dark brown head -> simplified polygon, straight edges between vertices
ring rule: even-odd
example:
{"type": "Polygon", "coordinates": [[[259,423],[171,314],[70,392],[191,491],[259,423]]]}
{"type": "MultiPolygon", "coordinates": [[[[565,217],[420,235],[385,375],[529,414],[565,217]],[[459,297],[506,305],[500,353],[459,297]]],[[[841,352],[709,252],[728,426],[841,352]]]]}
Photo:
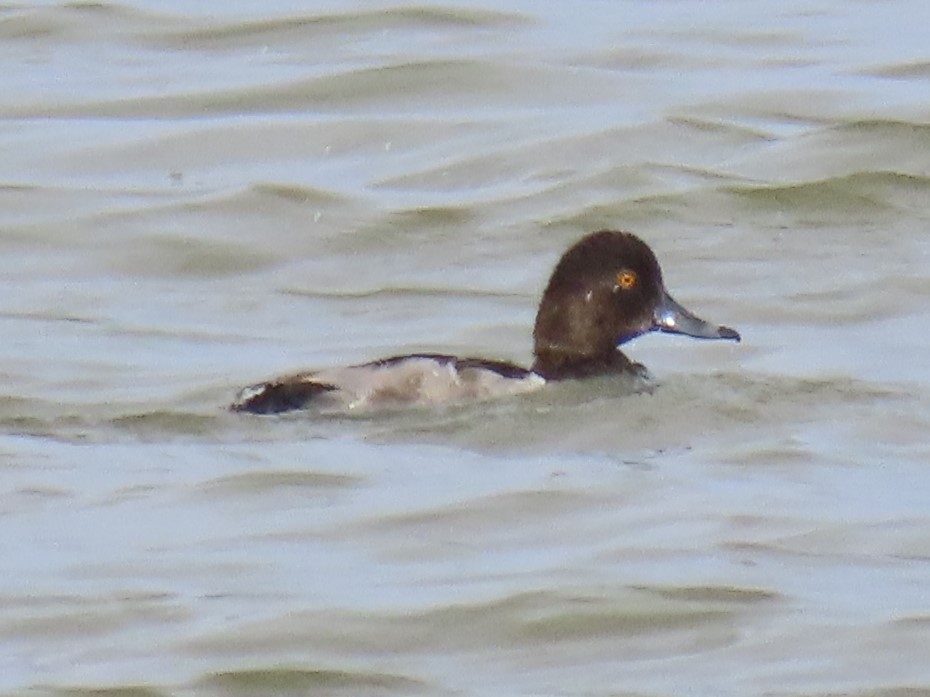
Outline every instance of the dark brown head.
{"type": "Polygon", "coordinates": [[[644,333],[655,331],[685,334],[701,338],[739,340],[739,334],[731,329],[710,324],[696,317],[675,302],[664,288],[661,270],[655,256],[646,243],[630,233],[602,230],[584,237],[567,250],[554,269],[541,300],[534,329],[535,369],[547,378],[572,377],[609,370],[623,356],[617,350],[618,346],[644,333]]]}

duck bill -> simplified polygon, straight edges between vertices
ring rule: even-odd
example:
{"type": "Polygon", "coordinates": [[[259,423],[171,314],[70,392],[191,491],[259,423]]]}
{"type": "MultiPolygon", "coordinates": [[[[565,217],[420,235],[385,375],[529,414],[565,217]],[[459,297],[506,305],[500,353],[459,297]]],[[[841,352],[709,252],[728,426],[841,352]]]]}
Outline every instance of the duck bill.
{"type": "Polygon", "coordinates": [[[680,334],[703,339],[718,339],[733,340],[739,342],[741,337],[738,332],[728,327],[711,324],[697,317],[678,303],[663,289],[661,300],[654,313],[653,322],[653,330],[669,333],[680,334]]]}

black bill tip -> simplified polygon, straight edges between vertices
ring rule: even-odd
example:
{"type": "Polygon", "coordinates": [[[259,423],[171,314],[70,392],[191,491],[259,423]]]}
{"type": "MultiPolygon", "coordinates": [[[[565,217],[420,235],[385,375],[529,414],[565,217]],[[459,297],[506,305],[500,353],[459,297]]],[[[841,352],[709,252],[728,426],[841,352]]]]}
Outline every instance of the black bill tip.
{"type": "Polygon", "coordinates": [[[719,326],[718,331],[719,339],[732,340],[738,343],[741,341],[741,336],[738,331],[728,327],[724,326],[719,326]]]}

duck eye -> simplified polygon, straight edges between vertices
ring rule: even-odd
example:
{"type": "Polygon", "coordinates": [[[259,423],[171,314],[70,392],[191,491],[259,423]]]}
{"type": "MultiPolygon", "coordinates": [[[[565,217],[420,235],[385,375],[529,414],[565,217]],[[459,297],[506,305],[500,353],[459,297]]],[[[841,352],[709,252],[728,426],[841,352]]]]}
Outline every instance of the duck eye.
{"type": "Polygon", "coordinates": [[[617,286],[621,289],[628,290],[636,286],[638,282],[638,278],[635,272],[629,270],[625,270],[617,273],[616,280],[617,286]]]}

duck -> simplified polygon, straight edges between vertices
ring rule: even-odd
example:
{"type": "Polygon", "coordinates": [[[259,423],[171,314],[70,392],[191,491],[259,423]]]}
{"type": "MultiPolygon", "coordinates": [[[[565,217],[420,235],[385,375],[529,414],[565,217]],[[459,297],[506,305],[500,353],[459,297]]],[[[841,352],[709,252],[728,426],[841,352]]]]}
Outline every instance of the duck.
{"type": "Polygon", "coordinates": [[[317,408],[349,411],[389,405],[432,404],[480,400],[535,391],[550,383],[612,375],[649,376],[644,366],[631,360],[618,348],[637,337],[652,332],[684,335],[699,339],[741,341],[741,335],[734,329],[704,321],[677,302],[665,288],[661,268],[653,251],[642,239],[627,231],[603,230],[586,235],[566,249],[554,268],[540,300],[533,332],[533,363],[528,368],[503,360],[430,353],[397,355],[360,364],[293,373],[248,386],[240,390],[230,407],[231,411],[265,415],[317,408]]]}

